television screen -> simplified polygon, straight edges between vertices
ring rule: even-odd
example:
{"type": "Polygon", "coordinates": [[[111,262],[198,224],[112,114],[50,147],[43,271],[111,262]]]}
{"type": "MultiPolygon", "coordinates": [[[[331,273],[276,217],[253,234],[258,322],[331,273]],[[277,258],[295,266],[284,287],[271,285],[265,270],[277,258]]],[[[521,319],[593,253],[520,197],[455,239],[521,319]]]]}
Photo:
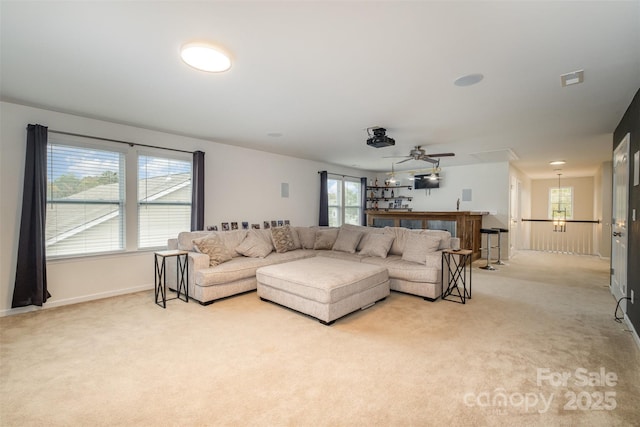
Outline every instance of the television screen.
{"type": "MultiPolygon", "coordinates": [[[[440,183],[439,179],[434,180],[430,178],[432,174],[428,174],[424,175],[415,175],[414,188],[417,189],[428,189],[439,188],[439,183],[440,183]]],[[[436,173],[435,176],[438,178],[440,174],[436,173]]]]}

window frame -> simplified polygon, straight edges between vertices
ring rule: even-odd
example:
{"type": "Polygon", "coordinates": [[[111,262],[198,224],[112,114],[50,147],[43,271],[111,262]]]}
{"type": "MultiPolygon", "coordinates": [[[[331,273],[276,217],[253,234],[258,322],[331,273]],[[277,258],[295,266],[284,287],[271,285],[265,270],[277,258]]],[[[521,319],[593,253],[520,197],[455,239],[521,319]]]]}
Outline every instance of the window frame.
{"type": "Polygon", "coordinates": [[[346,214],[347,209],[357,209],[358,212],[357,217],[358,219],[356,225],[362,225],[362,184],[359,178],[352,178],[344,176],[332,174],[329,174],[327,178],[327,191],[329,196],[330,181],[338,181],[339,197],[339,205],[332,205],[330,196],[328,205],[329,213],[329,226],[335,227],[339,227],[345,224],[346,214]],[[359,204],[356,206],[351,205],[347,206],[346,203],[347,183],[357,184],[359,188],[358,196],[359,200],[359,204]],[[331,209],[337,209],[338,213],[337,224],[332,223],[331,209]]]}
{"type": "MultiPolygon", "coordinates": [[[[122,221],[121,233],[122,237],[122,249],[96,252],[59,255],[47,255],[47,259],[53,261],[63,261],[67,259],[111,256],[126,253],[138,253],[151,252],[160,248],[166,248],[166,244],[161,246],[153,247],[139,247],[138,187],[138,162],[139,156],[148,156],[166,158],[189,162],[190,166],[191,184],[193,186],[193,161],[192,154],[188,152],[179,152],[166,149],[107,141],[97,140],[93,138],[71,135],[66,135],[50,133],[48,143],[58,145],[74,147],[82,149],[118,152],[123,156],[123,163],[120,168],[123,172],[123,197],[124,203],[121,209],[122,221]]],[[[49,159],[47,159],[46,172],[49,176],[49,159]]],[[[193,209],[191,206],[189,218],[193,209]]]]}

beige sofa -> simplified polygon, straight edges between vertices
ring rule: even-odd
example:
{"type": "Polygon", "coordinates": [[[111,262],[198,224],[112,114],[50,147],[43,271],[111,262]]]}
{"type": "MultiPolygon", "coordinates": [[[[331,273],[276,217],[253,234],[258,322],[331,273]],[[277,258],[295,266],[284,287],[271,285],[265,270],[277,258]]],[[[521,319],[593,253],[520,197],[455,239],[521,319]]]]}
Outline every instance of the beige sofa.
{"type": "MultiPolygon", "coordinates": [[[[204,305],[209,304],[219,299],[257,289],[256,270],[261,267],[317,256],[331,257],[382,266],[388,270],[391,290],[412,294],[434,302],[442,293],[441,250],[450,247],[450,232],[437,230],[414,230],[398,227],[375,228],[350,225],[345,225],[339,228],[321,227],[286,227],[264,230],[239,230],[212,232],[204,231],[180,233],[177,238],[168,240],[168,249],[188,250],[189,296],[204,305]],[[199,249],[214,240],[214,252],[199,249]],[[216,265],[211,260],[220,258],[224,261],[216,265]]],[[[167,266],[167,285],[175,290],[176,272],[175,263],[169,262],[167,266]]]]}

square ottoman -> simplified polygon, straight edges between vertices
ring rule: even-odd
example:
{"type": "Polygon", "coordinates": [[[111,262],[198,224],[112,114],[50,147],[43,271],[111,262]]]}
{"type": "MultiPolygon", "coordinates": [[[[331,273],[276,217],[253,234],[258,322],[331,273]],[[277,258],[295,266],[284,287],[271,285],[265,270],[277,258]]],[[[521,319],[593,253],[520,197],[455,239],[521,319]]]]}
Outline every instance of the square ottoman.
{"type": "Polygon", "coordinates": [[[324,324],[331,324],[337,319],[350,313],[370,306],[377,302],[386,298],[390,292],[387,268],[338,259],[321,257],[315,257],[259,268],[256,273],[257,283],[257,293],[262,300],[270,301],[314,317],[324,324]]]}

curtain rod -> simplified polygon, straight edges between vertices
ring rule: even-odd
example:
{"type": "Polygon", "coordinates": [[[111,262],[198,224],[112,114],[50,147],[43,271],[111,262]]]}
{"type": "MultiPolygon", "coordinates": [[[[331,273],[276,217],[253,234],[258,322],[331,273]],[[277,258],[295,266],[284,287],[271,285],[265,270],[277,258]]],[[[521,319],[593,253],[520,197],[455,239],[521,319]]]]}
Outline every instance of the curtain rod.
{"type": "Polygon", "coordinates": [[[161,149],[171,151],[185,153],[193,154],[193,152],[191,151],[169,148],[162,147],[144,144],[125,141],[107,138],[68,132],[55,130],[48,130],[48,132],[64,135],[87,138],[104,141],[126,144],[130,146],[139,146],[149,148],[161,149]]]}
{"type": "Polygon", "coordinates": [[[329,174],[338,176],[347,177],[358,179],[361,179],[362,177],[353,176],[344,174],[330,172],[328,171],[318,171],[317,173],[319,174],[323,172],[327,172],[329,174]]]}

